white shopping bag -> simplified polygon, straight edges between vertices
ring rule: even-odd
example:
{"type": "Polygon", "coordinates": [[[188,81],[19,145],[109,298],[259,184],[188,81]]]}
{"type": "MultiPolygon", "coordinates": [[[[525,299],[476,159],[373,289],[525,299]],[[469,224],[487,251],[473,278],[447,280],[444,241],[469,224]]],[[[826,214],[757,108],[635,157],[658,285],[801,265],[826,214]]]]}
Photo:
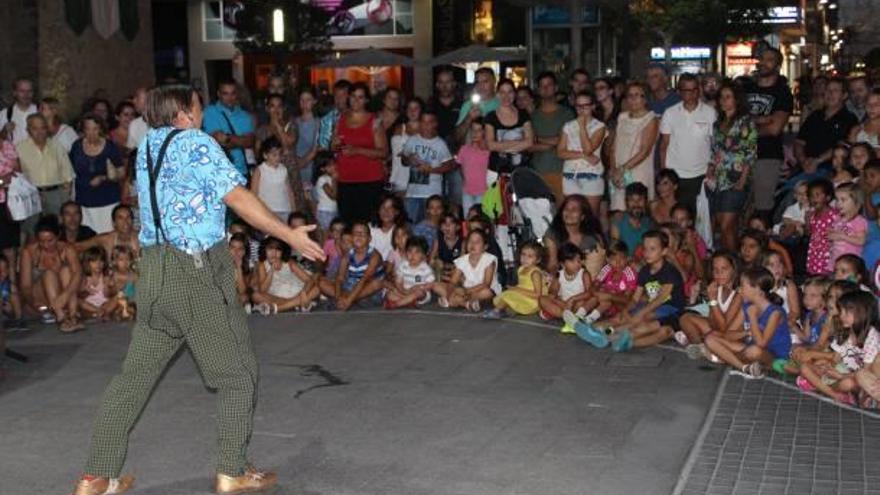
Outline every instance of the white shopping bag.
{"type": "Polygon", "coordinates": [[[29,217],[39,214],[42,210],[41,201],[38,189],[34,186],[21,174],[15,174],[11,180],[7,193],[7,205],[11,216],[14,221],[21,221],[29,217]]]}
{"type": "Polygon", "coordinates": [[[695,228],[698,234],[703,240],[709,250],[713,250],[713,244],[712,221],[710,210],[710,206],[705,182],[701,185],[701,190],[696,200],[696,209],[695,228]]]}

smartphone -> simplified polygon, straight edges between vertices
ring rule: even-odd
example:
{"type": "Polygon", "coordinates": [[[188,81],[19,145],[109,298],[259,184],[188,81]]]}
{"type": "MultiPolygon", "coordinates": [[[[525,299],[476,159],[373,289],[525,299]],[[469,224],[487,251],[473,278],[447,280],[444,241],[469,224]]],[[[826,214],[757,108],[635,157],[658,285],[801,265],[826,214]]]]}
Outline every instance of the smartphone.
{"type": "Polygon", "coordinates": [[[481,98],[479,94],[478,93],[474,93],[471,97],[471,101],[473,105],[477,105],[481,102],[481,98]]]}

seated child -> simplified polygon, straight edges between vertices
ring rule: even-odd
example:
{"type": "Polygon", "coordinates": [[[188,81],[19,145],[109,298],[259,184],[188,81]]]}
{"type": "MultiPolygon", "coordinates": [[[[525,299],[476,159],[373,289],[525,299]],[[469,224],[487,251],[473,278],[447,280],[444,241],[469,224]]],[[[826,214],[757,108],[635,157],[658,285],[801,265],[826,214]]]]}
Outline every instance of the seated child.
{"type": "Polygon", "coordinates": [[[234,268],[234,274],[239,303],[246,307],[251,302],[250,298],[252,290],[251,285],[251,269],[246,260],[248,240],[243,234],[238,233],[231,236],[228,245],[229,252],[233,262],[234,268]]]}
{"type": "Polygon", "coordinates": [[[703,238],[696,232],[695,225],[694,214],[689,207],[678,202],[672,209],[671,213],[673,222],[677,224],[684,232],[683,246],[687,249],[694,251],[701,264],[708,257],[708,248],[703,238]]]}
{"type": "Polygon", "coordinates": [[[339,266],[341,259],[341,253],[347,250],[342,248],[343,240],[343,233],[345,229],[345,223],[342,219],[337,217],[332,220],[329,227],[326,238],[322,247],[325,257],[323,274],[329,278],[334,278],[339,266]]]}
{"type": "Polygon", "coordinates": [[[493,301],[493,308],[487,311],[483,316],[487,319],[500,319],[505,316],[508,309],[519,315],[531,315],[540,311],[539,299],[547,293],[543,270],[540,268],[543,256],[543,247],[535,241],[528,241],[520,249],[519,261],[520,266],[517,271],[518,284],[514,287],[509,288],[496,296],[493,301]]]}
{"type": "MultiPolygon", "coordinates": [[[[496,276],[501,287],[506,287],[508,275],[504,263],[501,248],[496,238],[493,223],[487,216],[481,213],[469,219],[467,223],[467,231],[465,235],[465,241],[468,233],[472,230],[477,229],[483,230],[486,234],[489,243],[485,250],[488,253],[496,257],[499,263],[496,269],[496,276]]],[[[464,247],[466,251],[466,241],[464,247]]]]}
{"type": "MultiPolygon", "coordinates": [[[[627,351],[633,347],[645,347],[655,345],[671,337],[673,333],[671,326],[677,323],[678,316],[686,304],[681,273],[667,261],[668,255],[669,240],[666,234],[658,230],[650,230],[643,235],[643,249],[645,265],[639,271],[637,280],[638,286],[629,302],[622,312],[610,319],[597,323],[596,327],[610,329],[614,337],[613,350],[617,352],[627,351]]],[[[603,347],[608,344],[608,340],[603,333],[580,324],[575,326],[578,335],[597,347],[603,347]]]]}
{"type": "Polygon", "coordinates": [[[636,270],[629,264],[628,247],[623,241],[613,241],[607,252],[607,262],[600,270],[597,275],[592,297],[587,306],[595,304],[595,311],[606,318],[615,316],[626,307],[638,286],[638,276],[636,270]]]}
{"type": "Polygon", "coordinates": [[[767,251],[778,254],[784,266],[784,276],[789,277],[794,276],[794,264],[791,255],[784,245],[774,239],[770,236],[771,232],[765,219],[762,214],[755,214],[749,219],[748,226],[763,233],[767,236],[767,251]]]}
{"type": "Polygon", "coordinates": [[[255,269],[260,260],[260,242],[253,236],[249,225],[241,220],[235,220],[229,225],[227,237],[231,238],[232,235],[237,234],[243,234],[247,240],[247,249],[245,258],[250,269],[255,269]]]}
{"type": "Polygon", "coordinates": [[[740,245],[739,256],[742,263],[742,270],[761,267],[764,255],[768,250],[768,238],[766,234],[758,230],[750,228],[745,228],[740,236],[740,245]]]}
{"type": "Polygon", "coordinates": [[[868,286],[871,282],[863,259],[856,255],[850,254],[844,254],[837,258],[834,263],[833,270],[833,280],[843,280],[852,282],[858,285],[861,290],[872,292],[868,286]]]}
{"type": "Polygon", "coordinates": [[[80,288],[79,308],[89,317],[102,320],[106,320],[110,318],[118,303],[116,298],[112,280],[108,275],[104,248],[97,246],[86,249],[82,256],[83,278],[80,288]]]}
{"type": "Polygon", "coordinates": [[[700,282],[702,278],[702,263],[696,251],[696,244],[687,242],[688,233],[675,223],[667,223],[660,226],[660,230],[664,232],[669,238],[668,256],[667,261],[680,271],[684,282],[684,292],[688,304],[695,304],[700,291],[700,282]]]}
{"type": "Polygon", "coordinates": [[[795,185],[794,190],[795,203],[792,204],[785,209],[782,216],[782,222],[774,226],[774,233],[778,235],[782,240],[788,240],[801,237],[805,234],[805,228],[806,214],[809,208],[809,203],[807,191],[807,181],[801,181],[795,185]]]}
{"type": "Polygon", "coordinates": [[[376,249],[370,246],[370,229],[367,223],[360,221],[355,221],[347,231],[352,235],[352,246],[342,258],[337,275],[335,279],[321,278],[320,283],[320,289],[325,296],[335,299],[336,308],[343,311],[347,310],[357,303],[366,306],[380,306],[384,298],[384,282],[385,270],[381,255],[376,249]]]}
{"type": "Polygon", "coordinates": [[[827,343],[828,334],[823,335],[823,331],[826,327],[826,321],[829,316],[826,306],[826,295],[832,283],[827,277],[812,277],[803,284],[803,301],[804,315],[791,330],[792,345],[799,346],[824,348],[827,343]],[[821,341],[824,336],[826,341],[821,341]]]}
{"type": "Polygon", "coordinates": [[[776,251],[770,251],[765,256],[762,264],[774,276],[774,283],[773,292],[781,298],[783,309],[787,316],[789,324],[789,328],[795,327],[801,316],[800,297],[796,284],[786,275],[784,263],[781,256],[776,251]]]}
{"type": "MultiPolygon", "coordinates": [[[[299,252],[295,250],[291,250],[289,256],[293,260],[305,270],[311,274],[315,274],[320,272],[320,266],[316,262],[305,257],[299,252]]],[[[295,211],[290,213],[287,219],[287,223],[290,228],[295,229],[306,226],[312,223],[311,221],[310,214],[302,211],[295,211]]],[[[318,231],[312,231],[307,234],[312,241],[319,242],[318,231]]]]}
{"type": "Polygon", "coordinates": [[[26,325],[22,318],[22,309],[21,298],[11,270],[8,259],[4,255],[0,254],[0,311],[7,320],[4,325],[6,330],[27,329],[26,325]]]}
{"type": "Polygon", "coordinates": [[[705,337],[706,348],[721,360],[733,367],[746,378],[759,378],[764,376],[764,369],[771,367],[776,359],[786,360],[790,356],[791,340],[787,316],[782,308],[782,300],[773,290],[775,283],[773,275],[765,268],[751,268],[744,271],[740,281],[740,293],[743,300],[744,328],[748,334],[747,338],[741,341],[731,341],[719,335],[711,334],[705,337]]]}
{"type": "Polygon", "coordinates": [[[288,311],[310,311],[314,306],[314,302],[319,293],[314,277],[290,256],[289,247],[279,239],[268,236],[263,242],[264,261],[257,266],[255,288],[252,297],[255,306],[244,306],[248,313],[255,311],[263,315],[275,314],[288,311]]]}
{"type": "Polygon", "coordinates": [[[845,144],[839,143],[832,148],[831,166],[832,170],[831,180],[835,187],[847,182],[851,182],[859,176],[859,172],[849,164],[849,147],[845,144]]]}
{"type": "Polygon", "coordinates": [[[462,307],[474,312],[479,312],[482,304],[491,300],[497,295],[501,293],[501,286],[498,281],[497,274],[499,259],[485,251],[489,241],[488,233],[481,229],[470,230],[466,240],[467,253],[455,260],[455,269],[448,283],[439,282],[434,284],[434,290],[438,297],[438,303],[442,308],[457,307],[462,307]]]}
{"type": "Polygon", "coordinates": [[[426,200],[425,209],[425,218],[420,222],[416,224],[411,228],[414,236],[423,237],[428,243],[430,251],[430,259],[432,262],[437,252],[436,243],[438,239],[438,234],[441,221],[447,210],[446,204],[443,198],[438,195],[433,195],[426,200]]]}
{"type": "Polygon", "coordinates": [[[811,391],[816,390],[834,399],[847,404],[854,405],[856,401],[851,393],[857,391],[858,385],[855,373],[866,367],[870,368],[880,350],[880,334],[877,330],[878,324],[877,300],[870,294],[859,290],[843,294],[838,301],[841,330],[832,340],[830,346],[832,352],[815,351],[809,352],[809,362],[802,362],[800,368],[800,376],[796,382],[802,390],[811,391]]]}
{"type": "Polygon", "coordinates": [[[676,332],[675,338],[680,344],[685,345],[688,356],[694,359],[705,355],[704,337],[712,333],[733,341],[744,339],[743,327],[744,319],[742,309],[742,298],[737,290],[739,282],[738,263],[733,254],[723,251],[717,251],[711,258],[712,279],[707,288],[706,294],[709,299],[707,315],[689,311],[684,313],[679,320],[681,332],[676,332]]]}
{"type": "Polygon", "coordinates": [[[559,249],[558,258],[561,264],[557,277],[552,279],[548,294],[540,297],[539,301],[541,318],[546,320],[562,318],[565,311],[571,312],[577,316],[585,318],[589,323],[598,319],[600,314],[596,309],[598,302],[592,295],[591,288],[592,283],[590,275],[583,266],[583,256],[579,248],[570,242],[566,242],[559,249]]]}
{"type": "MultiPolygon", "coordinates": [[[[409,225],[404,223],[395,225],[392,229],[391,236],[391,249],[385,259],[385,272],[391,274],[396,273],[396,266],[406,260],[407,245],[409,240],[414,237],[411,229],[409,225]]],[[[386,280],[386,286],[389,288],[394,285],[394,280],[386,280]]]]}
{"type": "Polygon", "coordinates": [[[118,303],[116,310],[112,316],[123,321],[129,321],[135,319],[135,287],[138,277],[137,273],[132,269],[133,257],[131,248],[126,245],[118,245],[113,248],[112,258],[113,266],[112,277],[113,285],[117,292],[116,296],[118,303]]]}
{"type": "Polygon", "coordinates": [[[406,252],[405,258],[395,265],[395,276],[391,288],[386,291],[385,298],[385,309],[391,309],[402,307],[413,307],[427,304],[431,298],[431,293],[435,279],[434,273],[427,261],[427,243],[422,237],[412,237],[407,240],[405,248],[406,252]]]}
{"type": "Polygon", "coordinates": [[[448,282],[454,269],[454,261],[462,255],[462,247],[461,224],[454,215],[448,213],[444,216],[440,226],[440,236],[436,244],[438,248],[434,261],[435,271],[437,277],[446,282],[448,282]]]}

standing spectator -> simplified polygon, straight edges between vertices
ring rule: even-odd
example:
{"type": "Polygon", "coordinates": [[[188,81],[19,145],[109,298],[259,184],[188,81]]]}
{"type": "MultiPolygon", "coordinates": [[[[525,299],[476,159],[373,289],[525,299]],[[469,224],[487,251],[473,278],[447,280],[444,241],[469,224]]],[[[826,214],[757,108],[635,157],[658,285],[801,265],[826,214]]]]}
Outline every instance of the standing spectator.
{"type": "Polygon", "coordinates": [[[293,190],[288,179],[288,170],[282,162],[283,147],[279,140],[273,136],[266,138],[261,144],[260,151],[261,164],[255,169],[251,179],[250,188],[254,195],[260,198],[267,207],[283,222],[287,222],[290,214],[295,208],[296,203],[293,190]]]}
{"type": "MultiPolygon", "coordinates": [[[[83,114],[93,114],[102,119],[107,125],[109,129],[115,126],[115,122],[112,113],[112,107],[109,101],[103,97],[96,96],[87,100],[83,114]]],[[[95,94],[107,94],[104,90],[100,89],[96,90],[95,94]]]]}
{"type": "Polygon", "coordinates": [[[654,171],[652,156],[658,134],[659,122],[654,113],[647,107],[647,87],[642,83],[635,82],[629,84],[626,90],[626,110],[620,113],[611,148],[611,161],[608,165],[609,177],[613,187],[610,188],[610,211],[625,211],[625,189],[628,184],[638,181],[643,183],[648,189],[649,200],[654,198],[654,171]]]}
{"type": "Polygon", "coordinates": [[[457,143],[462,143],[467,142],[467,135],[472,121],[479,117],[485,118],[489,113],[493,112],[499,107],[500,101],[495,95],[496,85],[496,77],[494,71],[490,68],[486,67],[482,67],[475,72],[475,77],[474,92],[470,99],[465,101],[462,105],[459,114],[456,125],[455,135],[457,143]]]}
{"type": "Polygon", "coordinates": [[[74,201],[68,201],[62,205],[60,213],[60,240],[71,245],[91,239],[97,235],[95,231],[89,227],[82,224],[83,215],[81,206],[74,201]]]}
{"type": "Polygon", "coordinates": [[[59,101],[52,97],[46,97],[41,100],[39,107],[39,113],[44,116],[47,122],[49,134],[62,148],[68,154],[73,144],[80,137],[75,130],[64,122],[58,111],[59,101]]]}
{"type": "Polygon", "coordinates": [[[668,70],[664,65],[657,63],[651,63],[646,70],[646,81],[650,91],[649,108],[656,114],[657,118],[661,118],[666,110],[681,101],[681,96],[671,89],[669,85],[669,75],[668,70]]]}
{"type": "Polygon", "coordinates": [[[473,206],[481,204],[483,195],[487,189],[487,182],[486,178],[490,154],[485,141],[485,130],[482,117],[473,121],[470,133],[470,142],[458,149],[457,160],[461,167],[461,175],[463,179],[461,202],[465,215],[473,206]]]}
{"type": "MultiPolygon", "coordinates": [[[[453,70],[450,66],[440,68],[436,73],[435,86],[435,93],[428,103],[428,107],[432,109],[438,118],[438,135],[445,140],[449,149],[454,152],[458,147],[455,138],[455,127],[462,105],[462,101],[458,92],[453,70]]],[[[458,202],[458,198],[462,198],[462,175],[456,169],[444,175],[444,188],[446,195],[454,202],[458,202]]]]}
{"type": "Polygon", "coordinates": [[[670,168],[676,171],[679,177],[678,199],[692,211],[696,210],[696,199],[699,194],[711,155],[711,143],[713,128],[717,114],[714,108],[702,103],[700,96],[700,90],[697,78],[692,74],[684,74],[679,78],[678,87],[682,101],[668,108],[662,116],[660,128],[661,137],[660,146],[660,169],[670,168]]]}
{"type": "MultiPolygon", "coordinates": [[[[41,114],[33,114],[27,117],[27,129],[29,137],[18,144],[16,149],[24,176],[39,190],[43,214],[57,214],[62,204],[69,199],[71,186],[73,179],[73,172],[69,156],[57,142],[48,135],[48,127],[46,119],[41,114]]],[[[39,216],[35,215],[25,220],[24,226],[28,232],[34,227],[39,216]]]]}
{"type": "Polygon", "coordinates": [[[825,91],[825,108],[821,111],[813,112],[801,126],[795,144],[795,154],[801,166],[804,175],[803,179],[808,180],[815,177],[820,167],[826,169],[830,164],[833,147],[838,143],[846,140],[852,128],[858,125],[858,121],[855,116],[846,109],[846,81],[841,78],[830,78],[825,91]]]}
{"type": "Polygon", "coordinates": [[[570,75],[568,83],[569,83],[567,101],[568,106],[573,110],[575,107],[575,100],[577,95],[582,92],[590,89],[591,78],[589,72],[585,69],[581,68],[577,68],[570,75]]]}
{"type": "MultiPolygon", "coordinates": [[[[305,87],[299,93],[299,113],[293,122],[296,136],[295,157],[295,170],[299,170],[299,178],[305,190],[310,189],[317,179],[314,172],[314,161],[318,151],[317,140],[320,122],[314,112],[317,101],[313,88],[305,87]]],[[[313,194],[310,199],[317,198],[317,194],[313,194]]]]}
{"type": "Polygon", "coordinates": [[[442,175],[455,168],[455,162],[444,141],[437,133],[437,117],[431,110],[422,112],[420,122],[418,135],[410,137],[404,145],[403,154],[410,170],[410,176],[405,199],[405,209],[410,219],[414,224],[418,224],[424,219],[426,202],[429,197],[442,194],[442,175]]]}
{"type": "Polygon", "coordinates": [[[714,108],[718,108],[717,105],[722,83],[722,79],[719,73],[714,72],[711,72],[700,75],[700,84],[702,99],[703,103],[714,108]]]}
{"type": "Polygon", "coordinates": [[[77,201],[83,208],[83,224],[100,234],[109,232],[113,229],[112,220],[112,211],[121,201],[119,180],[121,179],[122,156],[116,143],[105,138],[106,134],[103,121],[94,114],[86,114],[81,121],[83,137],[74,143],[69,156],[75,175],[75,196],[77,201]]]}
{"type": "Polygon", "coordinates": [[[857,118],[858,122],[863,122],[866,117],[866,108],[868,97],[870,93],[870,86],[866,75],[861,75],[850,78],[848,82],[848,91],[849,97],[846,102],[847,109],[857,118]]]}
{"type": "Polygon", "coordinates": [[[804,76],[805,80],[801,81],[807,84],[805,89],[804,85],[800,85],[800,94],[806,96],[801,96],[802,99],[806,100],[801,110],[800,121],[801,126],[813,112],[824,108],[824,95],[828,79],[825,75],[820,75],[811,80],[808,76],[804,76]]]}
{"type": "Polygon", "coordinates": [[[132,150],[136,150],[145,136],[149,129],[144,117],[146,100],[147,88],[143,87],[138,87],[135,91],[132,100],[137,116],[129,126],[126,147],[132,150]]]}
{"type": "Polygon", "coordinates": [[[558,144],[557,155],[564,160],[562,175],[562,193],[566,196],[576,194],[585,196],[593,212],[600,212],[600,203],[605,190],[604,175],[604,167],[600,154],[601,147],[606,135],[605,125],[593,116],[595,102],[591,93],[583,92],[575,100],[577,118],[565,123],[558,144]]]}
{"type": "Polygon", "coordinates": [[[410,168],[404,163],[403,156],[404,145],[410,137],[418,135],[421,117],[424,107],[422,100],[417,97],[412,99],[407,103],[403,122],[398,125],[389,141],[391,160],[391,170],[389,180],[393,192],[405,194],[410,178],[410,168]]]}
{"type": "Polygon", "coordinates": [[[34,84],[30,79],[24,78],[18,78],[13,83],[13,102],[10,106],[0,110],[0,128],[5,129],[12,142],[16,145],[28,138],[27,123],[27,117],[33,114],[37,113],[38,109],[33,102],[34,96],[34,84]]]}
{"type": "Polygon", "coordinates": [[[16,273],[16,256],[20,242],[20,223],[13,220],[7,206],[7,189],[14,174],[22,172],[15,146],[7,138],[5,129],[0,129],[0,252],[7,260],[12,274],[16,273]]]}
{"type": "Polygon", "coordinates": [[[388,152],[388,144],[384,130],[372,113],[367,110],[366,105],[369,100],[369,89],[364,83],[356,83],[350,87],[349,109],[341,116],[331,139],[332,150],[338,154],[337,163],[338,178],[337,191],[340,216],[348,222],[367,221],[377,208],[384,189],[385,172],[383,164],[388,152]]]}
{"type": "Polygon", "coordinates": [[[861,124],[853,128],[850,132],[849,141],[853,144],[862,142],[867,143],[873,148],[875,154],[880,155],[880,89],[874,89],[868,96],[865,108],[865,118],[861,124]]]}
{"type": "Polygon", "coordinates": [[[281,96],[284,103],[284,112],[291,117],[295,114],[297,107],[295,103],[297,95],[288,93],[295,93],[294,87],[288,88],[286,78],[283,73],[275,72],[270,74],[267,82],[267,86],[260,105],[257,106],[257,119],[259,124],[264,124],[268,122],[269,118],[267,106],[268,104],[268,96],[275,95],[281,96]]]}
{"type": "Polygon", "coordinates": [[[616,123],[620,110],[619,102],[615,94],[613,81],[609,78],[600,78],[595,81],[594,86],[595,106],[593,114],[595,118],[604,123],[610,134],[616,126],[616,123]]]}
{"type": "Polygon", "coordinates": [[[331,147],[331,141],[341,116],[348,108],[351,88],[351,83],[344,78],[335,82],[333,86],[333,96],[334,106],[321,118],[320,122],[318,138],[318,148],[321,150],[329,150],[331,147]]]}
{"type": "Polygon", "coordinates": [[[540,106],[531,114],[532,128],[535,135],[535,143],[530,150],[533,154],[532,163],[533,169],[541,175],[543,180],[551,189],[556,197],[557,204],[563,200],[563,167],[562,160],[557,154],[557,148],[563,128],[567,122],[572,121],[575,117],[574,113],[567,107],[559,104],[556,98],[558,87],[557,79],[552,72],[543,72],[538,77],[536,81],[540,98],[540,106]]]}
{"type": "Polygon", "coordinates": [[[784,157],[782,135],[793,108],[793,97],[786,80],[779,73],[782,60],[782,52],[773,48],[769,48],[761,53],[757,67],[757,78],[749,83],[746,89],[750,106],[750,112],[759,131],[757,158],[754,166],[752,195],[755,209],[763,215],[769,215],[774,207],[774,197],[784,157]]]}
{"type": "Polygon", "coordinates": [[[535,95],[531,88],[527,86],[520,86],[516,92],[516,105],[518,109],[525,112],[531,116],[535,109],[535,95]]]}
{"type": "Polygon", "coordinates": [[[255,143],[254,124],[251,114],[242,108],[239,104],[239,97],[237,84],[231,80],[224,80],[219,83],[217,93],[218,101],[204,109],[203,130],[212,136],[224,150],[235,167],[243,176],[248,177],[246,150],[253,148],[255,143]]]}
{"type": "Polygon", "coordinates": [[[401,111],[402,103],[401,91],[395,87],[390,87],[385,90],[381,99],[382,106],[377,113],[376,117],[381,124],[386,135],[386,138],[389,142],[395,130],[402,123],[404,118],[401,111]]]}
{"type": "Polygon", "coordinates": [[[712,199],[712,212],[716,220],[724,249],[734,253],[737,249],[737,237],[739,230],[739,219],[744,209],[750,184],[751,170],[757,154],[758,131],[751,119],[746,95],[741,88],[731,83],[723,83],[719,95],[719,119],[715,122],[712,143],[712,153],[711,162],[707,178],[714,182],[714,191],[712,199]]]}
{"type": "Polygon", "coordinates": [[[128,148],[128,137],[130,130],[130,125],[137,115],[134,104],[131,101],[125,100],[117,104],[115,111],[115,119],[116,123],[115,127],[110,130],[109,137],[117,146],[122,151],[124,158],[132,150],[128,148]]]}
{"type": "Polygon", "coordinates": [[[487,115],[484,120],[486,135],[487,146],[490,152],[489,169],[497,173],[510,173],[515,168],[526,164],[527,160],[526,151],[534,144],[533,133],[528,114],[516,108],[514,104],[516,91],[514,83],[509,79],[502,79],[497,86],[498,99],[500,103],[498,108],[487,115]]]}

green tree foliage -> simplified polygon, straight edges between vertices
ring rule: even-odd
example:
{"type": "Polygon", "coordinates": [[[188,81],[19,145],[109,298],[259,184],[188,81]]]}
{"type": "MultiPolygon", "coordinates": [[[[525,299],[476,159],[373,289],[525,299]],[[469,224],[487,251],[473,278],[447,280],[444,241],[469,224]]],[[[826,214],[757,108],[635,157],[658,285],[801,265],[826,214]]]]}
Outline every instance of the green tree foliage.
{"type": "Polygon", "coordinates": [[[236,38],[233,44],[243,53],[278,51],[298,51],[302,50],[325,51],[333,47],[327,32],[327,27],[330,20],[330,13],[321,7],[315,6],[309,0],[247,0],[236,18],[236,38]],[[284,12],[284,43],[273,43],[272,14],[277,7],[284,12]]]}

